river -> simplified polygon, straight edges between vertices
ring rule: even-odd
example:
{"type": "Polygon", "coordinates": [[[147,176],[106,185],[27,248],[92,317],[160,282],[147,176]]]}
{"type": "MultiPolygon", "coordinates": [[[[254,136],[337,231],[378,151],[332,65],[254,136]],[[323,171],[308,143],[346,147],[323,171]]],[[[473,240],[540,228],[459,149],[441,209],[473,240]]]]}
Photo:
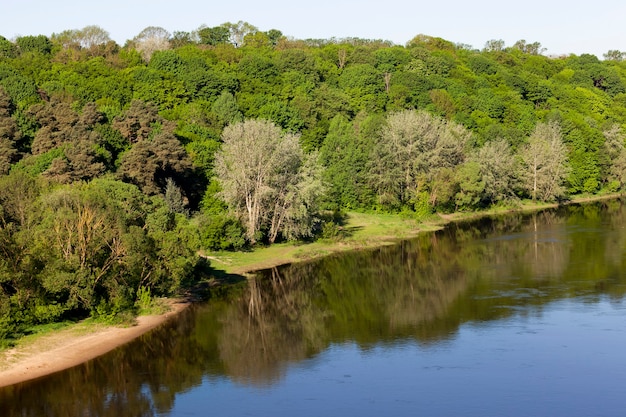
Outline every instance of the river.
{"type": "Polygon", "coordinates": [[[456,223],[439,232],[426,234],[393,246],[338,255],[260,272],[255,278],[217,291],[208,303],[195,306],[162,327],[121,348],[88,363],[39,380],[0,389],[0,416],[413,416],[623,416],[626,409],[626,207],[616,200],[526,214],[512,214],[463,223],[456,223]]]}

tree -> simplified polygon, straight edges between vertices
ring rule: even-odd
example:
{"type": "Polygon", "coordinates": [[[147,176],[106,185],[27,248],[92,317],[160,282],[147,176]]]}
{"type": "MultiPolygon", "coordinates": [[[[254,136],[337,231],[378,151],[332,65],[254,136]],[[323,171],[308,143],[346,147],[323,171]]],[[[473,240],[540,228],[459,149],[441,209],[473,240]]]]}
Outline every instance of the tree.
{"type": "Polygon", "coordinates": [[[49,38],[43,35],[38,35],[36,36],[31,35],[27,36],[21,36],[16,39],[16,43],[21,53],[31,52],[43,54],[49,54],[52,49],[52,43],[49,38]]]}
{"type": "Polygon", "coordinates": [[[459,190],[455,196],[455,204],[457,210],[466,208],[473,209],[479,206],[485,190],[485,183],[481,175],[481,167],[478,162],[470,159],[461,165],[457,171],[456,178],[459,186],[459,190]]]}
{"type": "Polygon", "coordinates": [[[111,40],[108,32],[102,28],[98,26],[94,25],[89,25],[79,30],[80,38],[79,36],[81,48],[90,49],[94,49],[98,47],[107,44],[111,40]]]}
{"type": "Polygon", "coordinates": [[[524,189],[533,200],[551,201],[563,197],[565,193],[564,183],[569,171],[567,160],[567,150],[563,142],[560,125],[556,121],[547,123],[538,123],[534,131],[529,138],[527,143],[520,151],[523,171],[522,175],[524,189]]]}
{"type": "Polygon", "coordinates": [[[30,112],[42,127],[36,133],[31,148],[33,155],[40,155],[53,150],[60,150],[59,154],[51,162],[50,166],[45,170],[44,175],[62,183],[68,183],[81,180],[89,180],[103,173],[106,169],[105,164],[110,156],[101,146],[104,141],[96,129],[104,120],[104,116],[96,109],[93,103],[87,104],[80,115],[75,112],[68,103],[53,98],[50,102],[36,105],[31,107],[30,112]]]}
{"type": "Polygon", "coordinates": [[[324,173],[325,182],[329,186],[326,194],[328,206],[334,209],[345,208],[350,209],[370,207],[372,197],[367,176],[368,172],[366,167],[370,158],[372,146],[376,146],[370,132],[364,132],[363,121],[359,119],[352,123],[343,115],[339,114],[331,120],[327,135],[320,149],[320,159],[325,168],[324,173]]]}
{"type": "Polygon", "coordinates": [[[46,263],[42,276],[43,287],[64,302],[69,309],[86,309],[87,311],[95,309],[102,294],[102,286],[108,286],[109,278],[116,279],[115,274],[112,278],[108,273],[119,264],[124,252],[120,245],[119,234],[115,221],[108,217],[114,214],[106,211],[106,196],[100,195],[97,199],[80,192],[78,187],[58,189],[46,196],[42,209],[42,223],[35,232],[39,237],[38,249],[46,263]]]}
{"type": "Polygon", "coordinates": [[[235,97],[229,91],[224,91],[214,102],[211,107],[212,112],[216,114],[220,120],[225,125],[243,121],[243,116],[237,104],[235,97]]]}
{"type": "Polygon", "coordinates": [[[279,30],[275,29],[271,29],[265,33],[267,34],[267,35],[270,41],[271,45],[276,46],[280,40],[284,38],[283,33],[279,30]]]}
{"type": "Polygon", "coordinates": [[[7,175],[0,176],[0,223],[5,226],[11,222],[23,230],[27,230],[33,225],[29,223],[33,220],[30,215],[32,209],[35,205],[35,201],[41,192],[40,185],[35,178],[19,170],[15,170],[7,175]]]}
{"type": "Polygon", "coordinates": [[[135,48],[146,62],[149,62],[153,53],[160,50],[165,50],[170,48],[170,33],[162,27],[149,26],[143,30],[134,38],[132,42],[135,48]]]}
{"type": "Polygon", "coordinates": [[[4,78],[0,75],[0,86],[4,88],[14,103],[21,108],[25,108],[32,104],[36,103],[40,98],[37,92],[37,88],[35,82],[31,79],[19,73],[15,73],[7,76],[4,78]]]}
{"type": "Polygon", "coordinates": [[[64,147],[63,151],[64,155],[53,160],[50,166],[42,175],[62,183],[69,183],[79,181],[88,181],[104,173],[106,169],[105,165],[98,151],[98,147],[99,135],[84,130],[81,139],[73,141],[64,147]]]}
{"type": "Polygon", "coordinates": [[[35,105],[29,109],[29,113],[38,123],[41,127],[36,133],[31,146],[31,150],[33,154],[41,154],[71,141],[72,137],[73,127],[77,125],[79,121],[79,115],[71,108],[70,104],[56,97],[50,101],[35,105]]]}
{"type": "Polygon", "coordinates": [[[15,109],[6,91],[0,85],[0,176],[8,173],[11,164],[15,162],[19,159],[18,142],[21,138],[21,134],[16,123],[11,116],[15,109]]]}
{"type": "Polygon", "coordinates": [[[258,32],[258,28],[254,26],[247,22],[241,21],[236,22],[238,23],[232,23],[228,22],[221,25],[229,30],[229,39],[232,44],[236,47],[240,47],[244,45],[244,40],[246,35],[258,32]]]}
{"type": "Polygon", "coordinates": [[[200,43],[213,46],[220,44],[228,43],[230,36],[230,32],[228,27],[221,25],[223,26],[211,27],[205,27],[198,30],[198,35],[200,38],[200,43]]]}
{"type": "Polygon", "coordinates": [[[517,180],[516,173],[519,171],[516,160],[509,144],[504,139],[496,139],[498,140],[488,142],[473,155],[470,159],[476,162],[479,168],[480,176],[484,184],[484,188],[482,196],[482,200],[490,204],[494,204],[498,202],[516,199],[517,180]]]}
{"type": "Polygon", "coordinates": [[[380,141],[373,151],[369,162],[370,180],[382,204],[397,208],[406,205],[418,194],[424,191],[431,191],[430,202],[434,205],[438,198],[436,191],[432,186],[434,181],[443,170],[456,167],[463,161],[465,149],[471,138],[471,133],[463,127],[455,123],[446,121],[423,111],[406,110],[388,115],[386,124],[380,134],[380,141]]]}
{"type": "Polygon", "coordinates": [[[504,51],[505,47],[505,44],[504,40],[500,39],[496,40],[497,39],[493,39],[486,42],[483,51],[488,52],[500,52],[504,51]]]}
{"type": "Polygon", "coordinates": [[[14,58],[17,54],[17,46],[2,36],[0,36],[0,57],[5,58],[14,58]]]}
{"type": "Polygon", "coordinates": [[[92,51],[95,51],[98,47],[106,45],[111,40],[108,32],[100,27],[95,25],[90,25],[81,29],[75,30],[68,30],[64,31],[59,34],[53,34],[51,37],[52,42],[60,44],[64,48],[80,48],[92,51]]]}
{"type": "Polygon", "coordinates": [[[623,61],[626,56],[626,52],[624,52],[617,50],[609,50],[607,53],[603,54],[604,59],[608,61],[614,61],[619,62],[623,61]]]}
{"type": "MultiPolygon", "coordinates": [[[[287,238],[305,236],[311,233],[310,222],[312,213],[316,210],[315,201],[322,188],[310,185],[319,179],[314,169],[306,163],[296,135],[284,132],[271,122],[262,120],[248,120],[225,127],[222,137],[223,146],[216,156],[216,174],[222,188],[221,195],[233,211],[244,220],[248,240],[253,244],[263,238],[265,233],[269,242],[273,243],[279,235],[287,238]]],[[[317,161],[308,163],[315,165],[317,161]]]]}
{"type": "Polygon", "coordinates": [[[361,110],[372,112],[379,111],[383,109],[387,99],[385,88],[385,80],[382,72],[377,69],[373,66],[368,64],[357,64],[346,67],[339,78],[339,85],[350,97],[351,105],[355,113],[361,110]]]}
{"type": "Polygon", "coordinates": [[[174,31],[170,40],[170,44],[172,48],[178,48],[190,44],[194,42],[194,35],[191,33],[183,31],[174,31]]]}
{"type": "Polygon", "coordinates": [[[541,46],[541,43],[537,42],[529,43],[523,39],[518,41],[513,45],[512,49],[521,51],[526,54],[535,55],[539,55],[543,53],[546,49],[541,46]]]}
{"type": "Polygon", "coordinates": [[[163,119],[158,114],[158,109],[151,103],[146,103],[140,100],[133,100],[127,110],[123,113],[119,115],[113,120],[112,127],[118,130],[129,143],[135,143],[146,139],[152,134],[156,123],[163,123],[163,119]]]}
{"type": "Polygon", "coordinates": [[[186,193],[186,197],[189,198],[194,186],[194,181],[190,181],[192,176],[192,164],[188,155],[176,137],[170,131],[164,131],[154,135],[154,137],[136,143],[129,151],[124,154],[117,174],[122,180],[139,186],[142,191],[149,195],[164,194],[166,190],[168,179],[172,180],[179,187],[183,188],[186,193]]]}
{"type": "Polygon", "coordinates": [[[610,188],[615,189],[623,189],[626,184],[626,152],[625,137],[619,125],[615,124],[603,133],[605,138],[604,151],[606,158],[606,178],[610,188]]]}

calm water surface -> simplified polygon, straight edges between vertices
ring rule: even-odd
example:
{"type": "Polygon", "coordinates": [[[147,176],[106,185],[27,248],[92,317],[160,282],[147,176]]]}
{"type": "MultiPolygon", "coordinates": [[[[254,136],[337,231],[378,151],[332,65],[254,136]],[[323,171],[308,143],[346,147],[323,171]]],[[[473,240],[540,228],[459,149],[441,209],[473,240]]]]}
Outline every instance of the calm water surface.
{"type": "Polygon", "coordinates": [[[379,416],[626,416],[626,211],[618,200],[605,203],[573,207],[530,215],[514,215],[459,225],[391,247],[331,257],[319,261],[265,271],[250,281],[229,288],[206,304],[192,308],[177,320],[108,355],[78,367],[33,382],[0,389],[0,416],[379,416]]]}

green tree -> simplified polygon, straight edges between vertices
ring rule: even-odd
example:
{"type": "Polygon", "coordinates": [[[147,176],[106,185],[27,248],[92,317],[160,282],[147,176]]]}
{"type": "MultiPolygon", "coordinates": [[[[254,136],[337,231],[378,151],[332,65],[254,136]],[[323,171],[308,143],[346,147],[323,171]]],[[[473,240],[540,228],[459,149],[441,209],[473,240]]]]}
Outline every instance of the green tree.
{"type": "Polygon", "coordinates": [[[119,241],[119,233],[104,207],[106,203],[95,196],[82,195],[76,186],[71,188],[61,188],[46,196],[42,209],[42,221],[35,233],[38,239],[37,250],[45,261],[45,267],[41,274],[42,286],[51,296],[64,304],[67,309],[83,309],[87,311],[94,310],[102,298],[108,298],[104,293],[107,286],[113,284],[109,279],[116,279],[108,274],[120,261],[124,250],[115,244],[119,241]]]}
{"type": "Polygon", "coordinates": [[[384,120],[382,116],[362,115],[352,122],[341,114],[336,116],[331,120],[327,135],[319,151],[321,164],[325,167],[324,174],[324,180],[328,186],[326,204],[333,209],[347,209],[370,208],[373,204],[373,194],[369,185],[368,171],[367,167],[373,147],[376,146],[375,138],[380,125],[384,120]]]}
{"type": "Polygon", "coordinates": [[[461,165],[457,171],[456,175],[456,179],[459,185],[459,190],[455,196],[455,201],[456,209],[474,209],[479,207],[483,197],[485,189],[485,182],[482,177],[480,164],[474,160],[470,159],[461,165]]]}
{"type": "Polygon", "coordinates": [[[216,45],[228,42],[230,37],[230,32],[228,28],[224,26],[219,26],[215,27],[204,27],[198,30],[198,35],[200,39],[200,43],[203,44],[215,46],[216,45]]]}
{"type": "Polygon", "coordinates": [[[350,104],[354,113],[361,111],[375,112],[384,110],[387,98],[385,94],[385,81],[382,72],[378,70],[369,64],[358,64],[346,67],[339,78],[339,85],[347,94],[350,98],[350,104]]]}
{"type": "Polygon", "coordinates": [[[610,50],[602,56],[606,59],[604,60],[620,62],[624,60],[624,57],[626,57],[626,53],[623,52],[618,50],[610,50]]]}
{"type": "Polygon", "coordinates": [[[21,53],[26,53],[30,52],[42,54],[50,54],[53,45],[49,38],[44,35],[38,35],[36,36],[30,35],[26,36],[21,36],[16,39],[16,43],[21,53]]]}
{"type": "Polygon", "coordinates": [[[18,53],[17,46],[2,36],[0,36],[0,57],[5,58],[14,58],[17,54],[18,53]]]}
{"type": "Polygon", "coordinates": [[[243,116],[239,108],[235,98],[230,92],[224,91],[215,101],[210,108],[219,118],[223,125],[227,125],[229,124],[243,121],[243,116]]]}
{"type": "Polygon", "coordinates": [[[275,47],[281,39],[285,39],[283,34],[280,30],[276,29],[270,29],[270,30],[266,32],[271,44],[275,47]]]}
{"type": "Polygon", "coordinates": [[[542,54],[546,50],[540,45],[542,44],[538,42],[528,43],[526,40],[523,39],[516,41],[512,48],[512,49],[521,51],[523,53],[533,55],[537,55],[542,54]]]}

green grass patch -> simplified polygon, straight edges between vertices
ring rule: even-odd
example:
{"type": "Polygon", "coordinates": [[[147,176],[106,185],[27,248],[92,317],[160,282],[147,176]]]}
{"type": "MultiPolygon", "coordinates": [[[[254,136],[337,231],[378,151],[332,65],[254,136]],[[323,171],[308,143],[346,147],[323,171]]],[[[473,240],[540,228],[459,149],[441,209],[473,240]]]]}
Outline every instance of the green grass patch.
{"type": "Polygon", "coordinates": [[[229,252],[225,251],[205,253],[205,257],[211,262],[212,267],[230,274],[240,274],[251,271],[299,261],[317,258],[338,252],[377,246],[393,243],[400,239],[412,237],[421,231],[435,230],[439,227],[434,223],[419,223],[409,216],[401,214],[360,213],[350,212],[331,238],[323,239],[311,243],[295,242],[282,243],[264,247],[257,247],[250,251],[236,252],[229,252]]]}

